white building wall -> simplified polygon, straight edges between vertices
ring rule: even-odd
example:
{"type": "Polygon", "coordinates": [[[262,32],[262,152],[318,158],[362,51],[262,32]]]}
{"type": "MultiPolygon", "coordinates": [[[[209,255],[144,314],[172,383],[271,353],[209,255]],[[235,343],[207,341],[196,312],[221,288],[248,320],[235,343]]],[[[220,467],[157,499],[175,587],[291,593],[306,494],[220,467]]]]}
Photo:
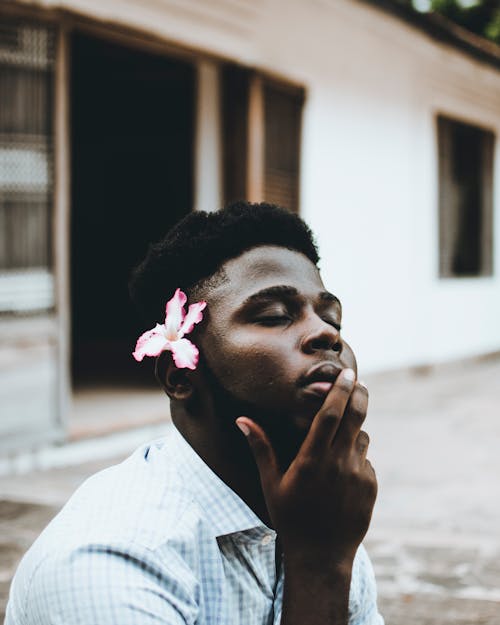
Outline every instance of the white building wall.
{"type": "MultiPolygon", "coordinates": [[[[105,0],[45,0],[39,4],[69,8],[101,20],[133,26],[170,41],[271,71],[303,84],[307,90],[303,137],[301,196],[302,214],[318,234],[325,283],[344,300],[344,332],[355,348],[363,371],[444,361],[500,349],[500,258],[496,253],[494,278],[438,280],[438,228],[436,143],[434,121],[437,111],[492,129],[500,137],[500,73],[454,49],[437,43],[403,22],[357,0],[105,0]]],[[[495,241],[500,241],[500,158],[496,158],[495,241]]]]}

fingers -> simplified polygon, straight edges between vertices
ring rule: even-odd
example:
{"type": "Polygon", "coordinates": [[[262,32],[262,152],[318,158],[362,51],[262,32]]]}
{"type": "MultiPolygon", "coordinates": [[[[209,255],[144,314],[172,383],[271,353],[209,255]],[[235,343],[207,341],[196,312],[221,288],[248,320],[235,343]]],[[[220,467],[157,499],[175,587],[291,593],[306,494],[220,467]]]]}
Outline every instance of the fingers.
{"type": "Polygon", "coordinates": [[[351,369],[344,369],[339,375],[321,408],[316,415],[310,429],[302,446],[300,451],[312,456],[330,447],[339,427],[355,385],[355,372],[351,369]]]}
{"type": "Polygon", "coordinates": [[[356,442],[367,413],[368,405],[368,391],[366,387],[358,383],[354,388],[348,402],[343,419],[339,425],[334,444],[335,447],[344,447],[351,448],[356,442]]]}
{"type": "Polygon", "coordinates": [[[372,490],[372,499],[374,503],[377,496],[378,490],[378,484],[376,474],[374,469],[370,461],[366,458],[364,465],[365,470],[368,474],[372,490]]]}
{"type": "Polygon", "coordinates": [[[274,451],[269,440],[261,427],[249,418],[245,417],[240,417],[236,420],[236,424],[246,437],[258,468],[264,493],[268,492],[280,479],[281,473],[277,459],[274,451]]]}
{"type": "Polygon", "coordinates": [[[361,461],[364,462],[366,459],[370,439],[368,435],[365,431],[360,431],[356,439],[356,450],[358,454],[361,461]]]}
{"type": "Polygon", "coordinates": [[[372,464],[371,463],[367,458],[365,461],[365,465],[375,485],[375,488],[377,488],[377,479],[375,469],[374,469],[372,464]]]}

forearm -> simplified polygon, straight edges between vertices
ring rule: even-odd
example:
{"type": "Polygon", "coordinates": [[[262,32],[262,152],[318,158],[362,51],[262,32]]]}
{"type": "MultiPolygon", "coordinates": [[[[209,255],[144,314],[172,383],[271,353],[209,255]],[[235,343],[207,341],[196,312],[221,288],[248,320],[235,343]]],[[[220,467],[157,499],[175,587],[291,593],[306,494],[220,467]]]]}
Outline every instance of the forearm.
{"type": "Polygon", "coordinates": [[[284,562],[284,589],[281,625],[348,625],[348,614],[349,594],[352,570],[352,560],[339,562],[332,558],[325,558],[325,553],[318,557],[312,554],[300,556],[296,555],[287,557],[285,553],[284,562]]]}

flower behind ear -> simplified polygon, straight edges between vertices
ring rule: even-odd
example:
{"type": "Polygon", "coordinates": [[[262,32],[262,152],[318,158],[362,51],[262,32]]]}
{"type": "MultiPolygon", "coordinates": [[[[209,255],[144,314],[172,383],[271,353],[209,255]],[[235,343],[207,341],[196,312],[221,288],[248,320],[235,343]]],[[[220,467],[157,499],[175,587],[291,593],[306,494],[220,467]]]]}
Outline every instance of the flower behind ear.
{"type": "Polygon", "coordinates": [[[166,303],[166,317],[163,325],[157,324],[154,328],[143,333],[138,339],[135,350],[132,355],[139,363],[146,356],[154,357],[165,351],[171,351],[175,365],[179,368],[195,369],[199,359],[199,350],[191,341],[182,337],[192,331],[195,325],[203,319],[202,311],[206,306],[206,302],[202,301],[190,305],[187,314],[184,309],[187,298],[186,294],[178,288],[171,299],[166,303]]]}

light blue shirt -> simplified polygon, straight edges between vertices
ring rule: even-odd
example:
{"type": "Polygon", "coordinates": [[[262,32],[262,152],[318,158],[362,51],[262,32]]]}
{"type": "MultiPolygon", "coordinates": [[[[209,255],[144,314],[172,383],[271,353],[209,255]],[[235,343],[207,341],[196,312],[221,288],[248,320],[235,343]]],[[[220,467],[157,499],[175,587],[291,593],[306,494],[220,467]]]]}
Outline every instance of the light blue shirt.
{"type": "MultiPolygon", "coordinates": [[[[167,437],[139,449],[125,461],[93,476],[82,485],[37,540],[22,560],[12,584],[5,625],[280,625],[284,574],[275,559],[275,532],[264,525],[248,506],[204,463],[173,426],[167,437]]],[[[384,625],[377,609],[375,580],[371,564],[364,548],[360,547],[355,558],[349,602],[349,625],[384,625]]]]}

